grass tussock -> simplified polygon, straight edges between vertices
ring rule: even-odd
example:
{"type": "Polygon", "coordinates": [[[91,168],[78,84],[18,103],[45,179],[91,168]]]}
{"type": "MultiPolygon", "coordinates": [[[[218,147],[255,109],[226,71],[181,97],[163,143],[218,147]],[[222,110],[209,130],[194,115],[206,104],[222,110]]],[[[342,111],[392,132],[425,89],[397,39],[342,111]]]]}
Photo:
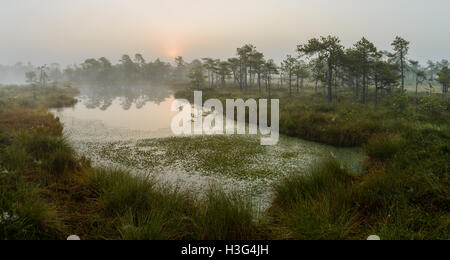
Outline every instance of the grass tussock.
{"type": "Polygon", "coordinates": [[[236,194],[227,194],[219,189],[211,189],[205,197],[197,198],[187,192],[182,192],[166,186],[160,186],[147,176],[136,176],[124,171],[123,170],[98,170],[90,177],[89,184],[91,190],[98,197],[98,206],[102,211],[106,219],[111,222],[121,239],[140,239],[144,240],[167,239],[195,239],[199,240],[220,239],[249,239],[253,237],[255,229],[253,210],[250,204],[236,194]]]}
{"type": "Polygon", "coordinates": [[[90,177],[89,184],[90,188],[98,198],[99,207],[106,218],[113,222],[119,217],[119,222],[114,223],[116,229],[123,239],[175,239],[180,238],[179,230],[183,229],[184,215],[192,209],[192,203],[186,196],[176,191],[165,190],[163,193],[162,188],[157,188],[155,182],[145,176],[134,176],[127,172],[116,170],[98,170],[90,177]]]}
{"type": "Polygon", "coordinates": [[[204,206],[196,215],[195,221],[196,239],[207,240],[247,240],[256,238],[257,226],[255,220],[254,211],[251,202],[236,193],[227,194],[218,188],[212,186],[201,203],[204,206]]]}
{"type": "Polygon", "coordinates": [[[0,160],[6,169],[13,171],[19,171],[28,176],[43,179],[54,178],[58,178],[75,171],[79,168],[79,163],[72,147],[70,146],[65,137],[52,135],[46,133],[22,131],[11,136],[11,144],[2,151],[3,156],[0,160]]]}
{"type": "Polygon", "coordinates": [[[38,185],[26,181],[20,176],[14,174],[16,173],[3,170],[0,174],[0,240],[21,240],[25,239],[30,240],[60,239],[66,228],[54,205],[50,203],[42,197],[42,192],[38,185]]]}
{"type": "Polygon", "coordinates": [[[287,237],[294,239],[345,239],[354,233],[356,228],[355,221],[357,214],[352,208],[349,200],[352,194],[349,190],[355,178],[335,159],[328,159],[309,172],[303,175],[290,176],[275,186],[275,198],[271,211],[279,220],[287,226],[290,232],[287,237]]]}
{"type": "Polygon", "coordinates": [[[407,142],[401,136],[395,135],[383,134],[379,134],[371,137],[368,141],[365,147],[366,152],[369,157],[376,160],[385,160],[389,159],[393,157],[404,149],[406,149],[407,142]]]}

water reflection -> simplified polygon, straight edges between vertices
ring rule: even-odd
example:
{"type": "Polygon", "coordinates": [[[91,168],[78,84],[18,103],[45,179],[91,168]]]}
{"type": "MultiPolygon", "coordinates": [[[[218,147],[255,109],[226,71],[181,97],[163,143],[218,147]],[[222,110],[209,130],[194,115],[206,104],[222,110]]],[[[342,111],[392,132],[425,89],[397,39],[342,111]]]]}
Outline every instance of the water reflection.
{"type": "Polygon", "coordinates": [[[139,131],[139,137],[145,132],[147,137],[153,136],[157,137],[170,136],[171,134],[170,128],[171,120],[176,113],[171,111],[171,105],[174,99],[172,95],[172,91],[166,87],[148,87],[124,86],[122,87],[80,87],[80,95],[76,98],[80,101],[73,107],[54,110],[53,111],[61,120],[64,124],[67,132],[76,129],[89,136],[98,135],[100,132],[112,134],[110,129],[117,129],[116,133],[120,132],[120,138],[124,136],[122,132],[127,132],[129,137],[139,131]]]}
{"type": "Polygon", "coordinates": [[[84,99],[84,103],[86,107],[91,109],[98,108],[101,110],[106,110],[113,104],[114,100],[120,99],[120,106],[125,110],[129,110],[134,104],[137,109],[143,108],[149,102],[159,104],[171,96],[171,91],[168,87],[160,86],[155,87],[153,86],[116,86],[112,87],[104,86],[98,86],[94,87],[86,86],[79,87],[81,95],[84,99]]]}

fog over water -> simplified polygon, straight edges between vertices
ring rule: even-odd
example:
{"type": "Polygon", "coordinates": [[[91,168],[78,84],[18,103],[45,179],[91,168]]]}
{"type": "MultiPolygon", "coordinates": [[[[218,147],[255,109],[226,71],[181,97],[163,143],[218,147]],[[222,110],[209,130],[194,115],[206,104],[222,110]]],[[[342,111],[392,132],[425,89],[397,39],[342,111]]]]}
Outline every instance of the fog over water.
{"type": "Polygon", "coordinates": [[[37,65],[55,62],[65,65],[82,62],[89,57],[97,58],[104,56],[117,63],[123,53],[141,53],[149,59],[161,58],[169,60],[178,55],[182,55],[188,60],[205,57],[227,58],[234,55],[236,48],[246,43],[251,43],[257,46],[266,56],[279,61],[289,53],[293,53],[295,46],[313,37],[331,34],[339,36],[345,45],[350,46],[364,35],[382,49],[390,50],[390,43],[397,34],[412,42],[410,55],[424,63],[427,59],[438,60],[450,58],[450,32],[444,29],[450,22],[450,0],[341,0],[337,1],[321,0],[253,0],[239,1],[197,0],[193,1],[177,0],[160,1],[156,0],[14,0],[2,0],[0,4],[0,30],[2,37],[0,44],[0,64],[12,65],[19,61],[30,62],[37,65]]]}

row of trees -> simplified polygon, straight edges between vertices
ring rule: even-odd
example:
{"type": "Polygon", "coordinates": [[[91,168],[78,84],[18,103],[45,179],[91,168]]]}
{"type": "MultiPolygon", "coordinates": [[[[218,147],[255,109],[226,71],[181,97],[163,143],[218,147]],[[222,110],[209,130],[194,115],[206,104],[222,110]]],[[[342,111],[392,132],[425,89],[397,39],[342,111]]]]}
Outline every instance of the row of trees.
{"type": "Polygon", "coordinates": [[[348,86],[354,90],[356,97],[360,99],[362,103],[367,103],[370,85],[374,87],[374,98],[377,103],[379,93],[385,91],[389,92],[398,87],[405,91],[406,84],[415,84],[417,94],[420,85],[426,83],[431,89],[438,81],[443,87],[443,93],[448,93],[448,61],[444,60],[440,62],[428,62],[427,67],[423,67],[416,61],[408,59],[409,42],[400,37],[396,37],[392,44],[393,50],[390,52],[378,50],[373,43],[363,38],[351,47],[346,49],[337,37],[330,36],[311,39],[305,44],[297,46],[296,57],[290,55],[278,66],[272,59],[266,60],[263,54],[252,45],[246,45],[236,50],[237,57],[231,58],[226,61],[222,61],[217,59],[205,58],[201,61],[195,61],[189,76],[193,85],[198,88],[206,86],[212,87],[226,87],[226,79],[232,79],[235,85],[244,90],[257,86],[261,92],[263,85],[270,95],[273,78],[278,74],[279,86],[287,85],[290,95],[293,95],[294,85],[297,92],[303,87],[306,80],[314,83],[317,91],[319,83],[327,87],[328,99],[331,102],[335,96],[338,87],[348,86]]]}
{"type": "Polygon", "coordinates": [[[128,55],[123,55],[117,64],[113,64],[111,61],[104,57],[97,59],[89,58],[79,65],[72,65],[62,70],[58,64],[46,65],[38,67],[34,67],[25,73],[26,81],[31,84],[44,85],[48,82],[55,82],[59,81],[70,82],[82,85],[106,86],[117,85],[133,85],[153,83],[182,83],[188,81],[187,74],[191,68],[191,64],[185,62],[182,57],[175,58],[175,65],[162,61],[158,59],[152,62],[147,62],[141,54],[137,54],[132,58],[128,55]]]}
{"type": "Polygon", "coordinates": [[[136,54],[133,59],[128,55],[123,55],[118,64],[112,64],[112,62],[103,57],[99,59],[88,59],[79,66],[75,65],[65,69],[63,75],[67,81],[89,84],[111,85],[118,84],[132,84],[151,83],[179,82],[187,81],[186,73],[188,66],[182,57],[177,57],[175,67],[170,64],[159,59],[152,62],[147,62],[142,54],[136,54]]]}
{"type": "Polygon", "coordinates": [[[195,60],[188,76],[195,87],[200,88],[206,84],[210,87],[225,87],[228,79],[233,79],[233,83],[238,86],[242,90],[246,90],[253,86],[257,85],[260,91],[262,90],[263,86],[270,92],[271,87],[274,76],[279,74],[279,68],[272,59],[266,60],[265,61],[263,53],[257,51],[253,45],[247,45],[237,49],[238,57],[228,59],[227,61],[222,61],[218,59],[205,58],[201,60],[195,60]],[[207,83],[205,81],[207,77],[207,83]]]}
{"type": "Polygon", "coordinates": [[[248,44],[236,49],[236,57],[224,60],[205,58],[188,63],[181,57],[176,58],[174,64],[167,63],[158,59],[152,62],[147,62],[141,54],[137,54],[132,58],[128,55],[123,55],[116,65],[104,57],[97,59],[88,59],[80,65],[74,65],[61,70],[57,64],[39,67],[26,73],[27,82],[43,85],[50,81],[67,81],[80,84],[109,86],[114,85],[124,85],[156,83],[185,83],[190,80],[191,84],[197,88],[210,88],[225,87],[231,83],[243,91],[253,88],[258,88],[261,93],[264,89],[270,96],[274,85],[287,88],[291,96],[304,87],[305,82],[312,83],[317,92],[319,85],[326,87],[328,100],[331,102],[337,95],[339,88],[347,87],[353,90],[356,98],[367,104],[369,95],[369,89],[374,89],[374,99],[376,103],[382,93],[391,91],[396,88],[404,90],[406,85],[415,85],[417,94],[420,85],[424,84],[431,89],[437,84],[442,85],[442,93],[448,93],[449,77],[448,61],[435,62],[429,61],[426,66],[421,66],[418,61],[411,60],[408,56],[410,42],[398,37],[392,42],[392,48],[390,52],[378,50],[376,46],[365,38],[362,39],[349,48],[345,48],[337,37],[329,36],[311,39],[305,44],[297,46],[295,55],[287,55],[286,59],[277,65],[272,59],[266,59],[263,53],[257,50],[255,46],[248,44]]]}

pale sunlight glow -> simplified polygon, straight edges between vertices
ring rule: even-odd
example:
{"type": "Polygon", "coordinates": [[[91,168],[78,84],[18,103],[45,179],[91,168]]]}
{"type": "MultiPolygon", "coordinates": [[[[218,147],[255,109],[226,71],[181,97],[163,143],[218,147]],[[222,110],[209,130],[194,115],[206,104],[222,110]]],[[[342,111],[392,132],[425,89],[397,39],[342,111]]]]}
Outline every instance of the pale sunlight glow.
{"type": "Polygon", "coordinates": [[[0,63],[12,64],[18,61],[41,63],[58,62],[65,64],[82,61],[86,58],[106,56],[116,62],[122,54],[142,53],[147,59],[165,58],[170,59],[181,54],[188,60],[205,57],[225,58],[234,55],[237,47],[247,43],[254,44],[269,57],[279,61],[287,54],[293,53],[295,46],[312,37],[331,34],[339,36],[345,45],[349,46],[364,36],[383,49],[389,49],[391,40],[398,34],[412,42],[411,54],[419,60],[449,58],[450,54],[450,32],[442,29],[450,23],[450,0],[341,0],[337,1],[323,0],[191,0],[93,0],[2,0],[0,12],[0,30],[2,37],[0,44],[0,63]]]}

